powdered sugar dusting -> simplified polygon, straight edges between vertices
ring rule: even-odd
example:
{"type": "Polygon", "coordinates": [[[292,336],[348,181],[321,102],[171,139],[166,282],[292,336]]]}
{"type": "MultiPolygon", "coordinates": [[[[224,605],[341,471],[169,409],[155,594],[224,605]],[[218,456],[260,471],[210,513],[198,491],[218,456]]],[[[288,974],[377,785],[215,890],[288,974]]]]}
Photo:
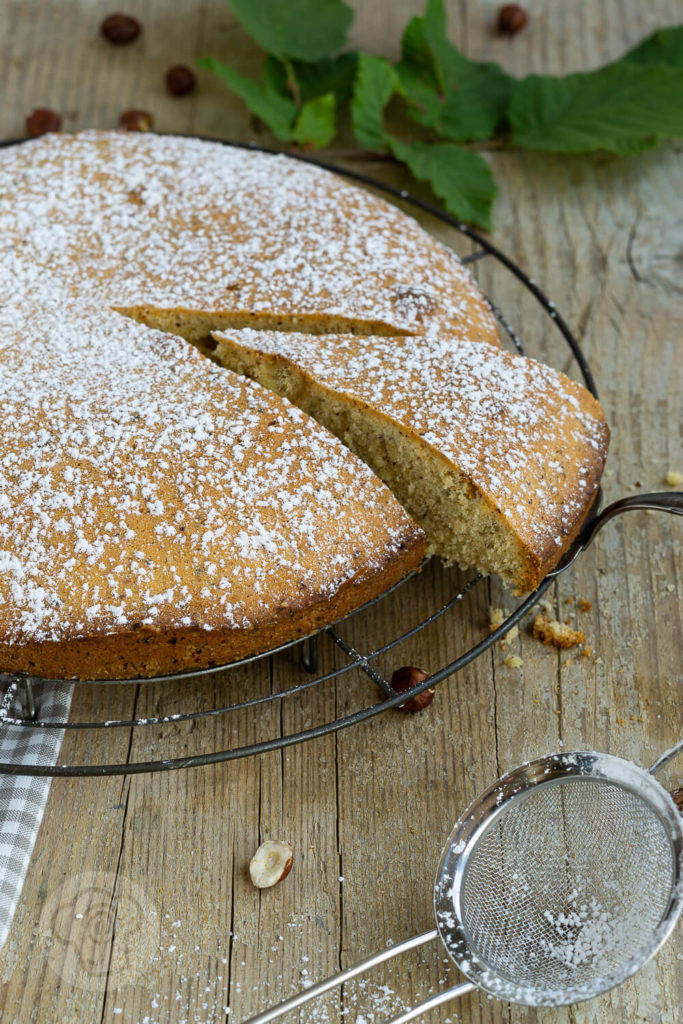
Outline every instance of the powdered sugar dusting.
{"type": "Polygon", "coordinates": [[[228,337],[253,350],[286,358],[330,390],[340,392],[390,418],[438,452],[489,498],[533,549],[549,546],[559,551],[589,505],[597,486],[608,434],[600,406],[584,389],[550,367],[433,327],[419,337],[303,336],[279,332],[231,331],[228,337]]]}
{"type": "Polygon", "coordinates": [[[0,444],[0,596],[4,642],[59,640],[145,627],[249,628],[285,606],[329,597],[346,581],[382,567],[416,529],[372,474],[324,431],[287,403],[203,360],[184,343],[119,317],[111,307],[133,305],[342,317],[406,330],[452,320],[495,337],[492,317],[470,277],[451,254],[395,208],[321,170],[286,159],[181,138],[86,133],[76,136],[50,136],[0,153],[0,385],[5,429],[0,444]]]}
{"type": "Polygon", "coordinates": [[[0,334],[6,342],[0,356],[4,432],[0,444],[0,568],[7,635],[17,641],[88,635],[94,630],[116,631],[132,624],[245,628],[259,614],[298,594],[332,593],[368,563],[355,557],[361,549],[379,564],[401,541],[408,521],[388,493],[334,438],[290,404],[210,363],[180,339],[166,337],[112,314],[90,311],[80,320],[74,307],[62,305],[31,310],[5,307],[0,315],[0,334]],[[337,525],[334,511],[353,512],[351,519],[337,525]]]}
{"type": "Polygon", "coordinates": [[[4,264],[12,274],[4,279],[12,292],[18,282],[45,290],[45,275],[66,284],[82,300],[92,297],[93,288],[117,306],[145,306],[340,317],[390,325],[399,330],[413,330],[430,322],[455,325],[493,341],[497,336],[495,321],[471,277],[452,253],[396,208],[322,170],[294,160],[190,139],[125,134],[83,133],[75,137],[49,136],[0,155],[0,226],[20,243],[4,250],[4,264]]]}

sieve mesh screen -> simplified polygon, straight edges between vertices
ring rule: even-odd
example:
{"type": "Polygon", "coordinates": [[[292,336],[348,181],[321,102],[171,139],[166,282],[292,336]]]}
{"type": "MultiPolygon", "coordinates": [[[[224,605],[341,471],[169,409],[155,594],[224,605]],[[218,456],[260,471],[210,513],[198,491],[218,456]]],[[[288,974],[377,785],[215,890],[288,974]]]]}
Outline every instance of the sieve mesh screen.
{"type": "Polygon", "coordinates": [[[461,891],[462,920],[471,950],[491,971],[515,984],[551,991],[592,984],[625,963],[643,948],[667,911],[671,899],[675,857],[666,827],[647,801],[618,784],[578,776],[539,785],[522,798],[513,800],[482,834],[470,856],[461,891]]]}

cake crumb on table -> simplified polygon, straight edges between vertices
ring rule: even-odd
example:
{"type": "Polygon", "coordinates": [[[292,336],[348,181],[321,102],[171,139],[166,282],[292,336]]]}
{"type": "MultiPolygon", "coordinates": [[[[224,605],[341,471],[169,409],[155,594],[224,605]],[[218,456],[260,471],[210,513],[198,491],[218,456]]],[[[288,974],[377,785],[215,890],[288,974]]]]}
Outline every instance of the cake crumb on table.
{"type": "Polygon", "coordinates": [[[489,609],[489,627],[491,632],[495,631],[504,621],[504,613],[502,608],[490,606],[489,609]]]}
{"type": "Polygon", "coordinates": [[[504,636],[501,641],[501,646],[509,646],[519,635],[519,629],[517,625],[513,625],[510,629],[504,636]]]}
{"type": "Polygon", "coordinates": [[[540,640],[545,644],[562,649],[570,648],[585,643],[585,635],[582,631],[574,629],[570,626],[548,616],[544,613],[538,613],[534,621],[533,628],[533,637],[540,640]]]}
{"type": "Polygon", "coordinates": [[[680,487],[683,483],[683,473],[676,470],[669,470],[666,474],[664,481],[667,484],[673,487],[680,487]]]}
{"type": "Polygon", "coordinates": [[[518,656],[512,655],[508,655],[503,659],[503,663],[510,668],[521,668],[523,665],[523,660],[518,656]]]}

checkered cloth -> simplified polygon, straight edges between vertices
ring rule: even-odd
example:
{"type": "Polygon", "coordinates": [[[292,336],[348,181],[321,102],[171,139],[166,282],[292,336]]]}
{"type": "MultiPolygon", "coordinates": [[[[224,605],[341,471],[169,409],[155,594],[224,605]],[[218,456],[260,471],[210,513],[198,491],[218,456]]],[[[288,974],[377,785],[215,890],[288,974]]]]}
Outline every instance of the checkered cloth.
{"type": "MultiPolygon", "coordinates": [[[[0,774],[0,950],[4,945],[23,885],[51,785],[51,778],[0,774]]],[[[22,716],[14,683],[7,690],[7,679],[0,679],[0,728],[0,763],[54,765],[57,760],[64,733],[63,729],[32,728],[9,724],[13,718],[22,716]]],[[[41,684],[36,687],[37,719],[50,722],[64,722],[68,718],[73,687],[69,684],[56,683],[51,685],[41,684]]]]}

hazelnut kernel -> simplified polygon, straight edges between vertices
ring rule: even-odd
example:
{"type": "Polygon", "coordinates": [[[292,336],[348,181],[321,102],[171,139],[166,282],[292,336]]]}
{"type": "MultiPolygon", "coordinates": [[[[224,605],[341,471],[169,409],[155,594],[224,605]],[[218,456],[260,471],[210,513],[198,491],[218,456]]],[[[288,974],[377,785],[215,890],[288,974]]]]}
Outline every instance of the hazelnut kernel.
{"type": "Polygon", "coordinates": [[[193,71],[185,65],[175,65],[168,69],[165,77],[166,89],[172,96],[179,97],[186,95],[193,91],[196,85],[196,77],[193,71]]]}
{"type": "Polygon", "coordinates": [[[140,35],[141,25],[134,17],[121,13],[113,13],[105,18],[100,25],[101,34],[106,40],[114,45],[126,45],[132,42],[140,35]]]}
{"type": "Polygon", "coordinates": [[[48,108],[37,108],[31,114],[27,116],[25,124],[26,134],[31,137],[37,137],[50,132],[60,132],[62,121],[60,114],[48,108]]]}
{"type": "Polygon", "coordinates": [[[119,121],[119,128],[129,131],[147,132],[151,130],[153,126],[153,116],[148,112],[143,110],[133,109],[125,110],[120,116],[119,121]]]}
{"type": "Polygon", "coordinates": [[[291,846],[286,842],[278,840],[269,840],[260,845],[250,861],[249,870],[252,883],[259,888],[267,888],[273,886],[287,877],[291,870],[293,861],[293,852],[291,846]]]}
{"type": "MultiPolygon", "coordinates": [[[[406,666],[395,671],[391,680],[391,687],[398,693],[406,692],[425,681],[429,674],[416,667],[406,666]]],[[[424,710],[432,703],[435,692],[435,687],[429,687],[420,693],[408,699],[405,703],[398,705],[399,710],[410,713],[414,713],[424,710]]]]}
{"type": "Polygon", "coordinates": [[[499,9],[498,16],[498,28],[501,33],[512,35],[516,34],[524,28],[528,20],[528,15],[525,9],[517,4],[506,4],[499,9]]]}

